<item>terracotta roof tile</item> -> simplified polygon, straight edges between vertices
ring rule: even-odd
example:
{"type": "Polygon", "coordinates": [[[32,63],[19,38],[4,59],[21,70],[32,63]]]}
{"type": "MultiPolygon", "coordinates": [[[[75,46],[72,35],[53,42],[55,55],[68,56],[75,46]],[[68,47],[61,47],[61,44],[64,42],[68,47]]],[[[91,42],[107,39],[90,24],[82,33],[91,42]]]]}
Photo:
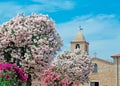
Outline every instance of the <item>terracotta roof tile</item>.
{"type": "Polygon", "coordinates": [[[120,54],[115,54],[110,57],[120,57],[120,54]]]}

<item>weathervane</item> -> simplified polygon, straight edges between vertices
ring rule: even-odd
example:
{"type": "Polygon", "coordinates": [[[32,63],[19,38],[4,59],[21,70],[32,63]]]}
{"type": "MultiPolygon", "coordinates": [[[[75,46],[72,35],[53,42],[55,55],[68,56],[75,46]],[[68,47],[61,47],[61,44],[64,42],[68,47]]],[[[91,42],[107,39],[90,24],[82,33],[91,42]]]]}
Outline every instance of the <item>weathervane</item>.
{"type": "Polygon", "coordinates": [[[83,30],[83,29],[80,25],[79,28],[80,31],[83,30]]]}

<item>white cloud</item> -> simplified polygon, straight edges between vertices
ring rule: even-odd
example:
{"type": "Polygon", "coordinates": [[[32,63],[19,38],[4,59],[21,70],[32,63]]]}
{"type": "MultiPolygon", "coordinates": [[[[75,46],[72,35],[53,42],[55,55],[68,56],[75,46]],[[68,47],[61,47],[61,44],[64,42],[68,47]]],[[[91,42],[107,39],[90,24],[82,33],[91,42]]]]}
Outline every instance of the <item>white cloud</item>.
{"type": "Polygon", "coordinates": [[[12,1],[6,2],[1,2],[0,5],[0,14],[1,18],[0,23],[7,21],[11,18],[17,15],[17,13],[22,13],[29,14],[33,13],[48,12],[48,13],[50,12],[54,12],[62,10],[68,10],[73,8],[74,7],[74,3],[70,1],[64,0],[66,1],[58,0],[59,1],[54,0],[48,1],[50,0],[32,0],[35,2],[40,2],[38,3],[32,3],[28,5],[17,4],[17,3],[12,1]]]}
{"type": "Polygon", "coordinates": [[[66,0],[56,0],[58,1],[54,0],[33,0],[33,1],[42,3],[45,7],[46,6],[47,9],[48,7],[54,9],[52,8],[56,9],[60,8],[61,9],[67,9],[65,10],[72,9],[74,6],[74,2],[66,0]]]}
{"type": "Polygon", "coordinates": [[[90,55],[93,56],[93,53],[96,52],[98,53],[98,57],[105,59],[110,59],[110,56],[113,54],[120,53],[120,47],[119,49],[120,40],[119,42],[120,38],[120,33],[119,35],[120,29],[119,30],[120,26],[120,22],[118,18],[114,15],[113,14],[111,15],[105,15],[104,14],[95,16],[90,15],[80,16],[76,17],[72,20],[71,21],[59,24],[57,24],[58,31],[61,35],[64,41],[65,46],[67,47],[64,47],[70,49],[70,45],[69,42],[74,39],[74,37],[79,30],[78,31],[78,26],[82,25],[81,26],[83,27],[83,31],[82,31],[85,36],[86,40],[89,41],[90,45],[90,55]]]}

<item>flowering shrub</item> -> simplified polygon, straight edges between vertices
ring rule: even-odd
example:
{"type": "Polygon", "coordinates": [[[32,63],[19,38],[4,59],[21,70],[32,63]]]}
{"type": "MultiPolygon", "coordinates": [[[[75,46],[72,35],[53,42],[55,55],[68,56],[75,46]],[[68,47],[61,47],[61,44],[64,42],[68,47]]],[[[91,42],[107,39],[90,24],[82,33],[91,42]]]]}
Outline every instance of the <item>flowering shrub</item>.
{"type": "Polygon", "coordinates": [[[7,63],[0,63],[0,86],[10,86],[15,82],[25,82],[27,80],[27,76],[22,69],[15,65],[16,64],[12,64],[5,62],[7,63]]]}
{"type": "Polygon", "coordinates": [[[89,79],[89,77],[88,76],[92,69],[92,64],[89,57],[87,53],[80,50],[81,49],[76,49],[74,52],[66,51],[62,54],[58,55],[56,62],[55,61],[54,65],[63,70],[63,71],[68,77],[71,81],[83,83],[88,81],[89,79]]]}
{"type": "Polygon", "coordinates": [[[44,70],[44,73],[42,77],[42,81],[45,86],[67,86],[69,83],[69,79],[63,74],[62,74],[61,70],[56,67],[50,66],[52,67],[47,68],[49,69],[44,70]]]}
{"type": "Polygon", "coordinates": [[[55,57],[56,51],[60,50],[61,45],[62,47],[62,42],[60,37],[58,33],[56,32],[54,22],[46,16],[44,15],[29,15],[31,16],[18,15],[18,16],[14,18],[6,23],[3,24],[0,28],[0,54],[2,63],[4,61],[17,63],[17,65],[22,66],[23,69],[27,72],[34,74],[35,76],[39,76],[42,70],[43,70],[48,67],[53,58],[55,57]]]}

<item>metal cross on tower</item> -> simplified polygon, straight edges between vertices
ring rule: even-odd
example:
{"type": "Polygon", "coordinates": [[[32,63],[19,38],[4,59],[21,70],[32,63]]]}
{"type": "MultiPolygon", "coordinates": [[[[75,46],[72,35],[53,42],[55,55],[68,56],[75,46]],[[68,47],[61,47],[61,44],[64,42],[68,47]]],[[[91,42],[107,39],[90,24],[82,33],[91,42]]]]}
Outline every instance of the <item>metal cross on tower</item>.
{"type": "Polygon", "coordinates": [[[95,51],[94,56],[96,59],[97,54],[95,51]]]}

